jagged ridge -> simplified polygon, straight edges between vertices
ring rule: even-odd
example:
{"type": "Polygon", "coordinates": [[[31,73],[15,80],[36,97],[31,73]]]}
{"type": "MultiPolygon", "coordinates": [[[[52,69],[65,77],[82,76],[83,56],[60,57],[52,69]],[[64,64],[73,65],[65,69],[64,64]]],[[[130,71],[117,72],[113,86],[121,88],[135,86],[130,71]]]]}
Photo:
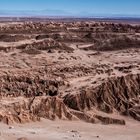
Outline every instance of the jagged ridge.
{"type": "Polygon", "coordinates": [[[102,84],[98,87],[94,89],[91,89],[93,88],[83,90],[80,94],[72,95],[70,94],[65,96],[64,99],[64,103],[69,107],[75,110],[81,111],[92,110],[90,109],[95,108],[98,110],[108,113],[113,113],[114,111],[118,111],[120,114],[130,116],[139,121],[140,121],[140,75],[138,74],[136,75],[129,75],[124,77],[124,76],[116,78],[113,78],[102,84]]]}

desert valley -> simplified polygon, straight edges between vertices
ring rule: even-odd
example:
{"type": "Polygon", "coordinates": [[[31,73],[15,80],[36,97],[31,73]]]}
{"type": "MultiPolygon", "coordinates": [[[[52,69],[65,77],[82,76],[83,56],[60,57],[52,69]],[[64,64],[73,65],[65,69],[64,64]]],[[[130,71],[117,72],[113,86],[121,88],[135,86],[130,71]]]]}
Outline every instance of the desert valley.
{"type": "Polygon", "coordinates": [[[96,21],[92,20],[86,21],[67,21],[49,21],[43,22],[39,21],[0,22],[0,27],[0,112],[0,140],[88,140],[118,140],[122,139],[127,140],[140,140],[140,134],[139,132],[140,128],[140,24],[121,23],[105,21],[96,21]]]}

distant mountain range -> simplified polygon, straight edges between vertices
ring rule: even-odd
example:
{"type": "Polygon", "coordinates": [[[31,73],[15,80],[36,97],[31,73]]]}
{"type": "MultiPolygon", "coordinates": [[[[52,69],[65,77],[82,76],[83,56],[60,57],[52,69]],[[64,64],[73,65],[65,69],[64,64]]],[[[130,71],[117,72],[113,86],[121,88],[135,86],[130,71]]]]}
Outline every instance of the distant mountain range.
{"type": "Polygon", "coordinates": [[[0,10],[0,17],[24,17],[39,16],[57,16],[55,17],[60,16],[64,16],[79,17],[92,17],[99,18],[97,17],[102,18],[102,17],[105,18],[103,17],[108,18],[116,18],[114,17],[119,18],[117,17],[121,18],[120,17],[124,18],[127,17],[136,18],[140,18],[140,15],[131,15],[115,14],[98,14],[86,12],[72,13],[61,10],[48,10],[50,9],[46,10],[35,11],[25,10],[27,11],[21,10],[10,10],[12,11],[8,10],[10,11],[6,10],[0,10]]]}
{"type": "Polygon", "coordinates": [[[54,16],[58,15],[59,16],[68,16],[73,15],[71,13],[63,11],[64,10],[45,10],[35,11],[31,11],[27,10],[29,11],[25,10],[27,11],[21,10],[14,10],[16,11],[12,10],[11,11],[9,10],[10,11],[0,10],[0,16],[54,16]]]}

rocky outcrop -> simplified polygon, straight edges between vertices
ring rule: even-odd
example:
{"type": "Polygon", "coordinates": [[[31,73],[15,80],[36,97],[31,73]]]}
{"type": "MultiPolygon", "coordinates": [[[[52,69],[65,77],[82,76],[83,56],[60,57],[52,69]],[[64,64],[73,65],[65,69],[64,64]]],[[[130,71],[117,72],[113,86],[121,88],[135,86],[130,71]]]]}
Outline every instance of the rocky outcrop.
{"type": "Polygon", "coordinates": [[[37,42],[34,42],[30,44],[25,44],[15,47],[18,49],[20,49],[24,51],[26,50],[27,52],[33,49],[38,50],[51,50],[49,49],[58,50],[63,50],[71,52],[73,51],[73,49],[67,46],[63,43],[56,42],[55,40],[49,38],[49,39],[42,40],[37,42]]]}
{"type": "Polygon", "coordinates": [[[31,39],[30,38],[29,36],[19,35],[11,35],[3,34],[1,35],[0,36],[0,41],[5,42],[16,42],[27,39],[31,39]]]}
{"type": "Polygon", "coordinates": [[[116,111],[120,113],[121,115],[125,115],[130,116],[139,121],[140,121],[140,75],[138,74],[136,75],[129,75],[125,77],[121,77],[109,79],[108,81],[102,84],[96,88],[94,89],[91,88],[83,90],[80,94],[72,95],[70,94],[65,96],[64,98],[64,102],[68,107],[73,109],[76,110],[84,112],[90,110],[94,109],[92,108],[108,113],[112,113],[116,111]]]}
{"type": "Polygon", "coordinates": [[[94,49],[100,51],[108,51],[121,50],[133,48],[140,48],[140,41],[137,39],[132,38],[125,36],[121,36],[113,38],[106,40],[100,40],[100,41],[95,43],[95,45],[91,46],[90,45],[90,49],[94,49]]]}
{"type": "Polygon", "coordinates": [[[42,118],[45,118],[53,120],[57,119],[70,120],[76,119],[76,117],[74,117],[74,116],[70,111],[67,106],[63,103],[63,100],[57,97],[40,97],[42,98],[38,97],[40,98],[34,98],[30,105],[30,112],[31,110],[32,114],[34,114],[42,118]]]}
{"type": "Polygon", "coordinates": [[[54,80],[50,80],[41,78],[39,76],[23,75],[5,75],[0,77],[0,97],[17,97],[22,96],[27,97],[31,97],[45,95],[55,96],[59,94],[59,93],[58,89],[60,85],[63,85],[63,81],[59,81],[59,82],[54,80]]]}
{"type": "Polygon", "coordinates": [[[1,107],[0,110],[0,122],[7,123],[5,124],[20,123],[24,123],[40,121],[42,117],[43,118],[53,120],[59,119],[64,120],[80,120],[85,121],[91,123],[98,123],[100,122],[104,124],[119,124],[123,125],[126,123],[122,120],[106,117],[104,117],[96,115],[91,115],[85,112],[73,110],[69,108],[64,104],[63,100],[57,97],[53,97],[39,96],[41,97],[36,97],[27,99],[23,98],[22,100],[17,98],[16,101],[16,102],[6,104],[2,103],[7,101],[6,100],[2,100],[4,101],[0,104],[1,107]]]}
{"type": "Polygon", "coordinates": [[[95,115],[95,118],[102,122],[104,124],[114,124],[125,125],[125,123],[126,125],[125,120],[121,119],[117,119],[109,117],[105,117],[100,115],[95,115]]]}
{"type": "Polygon", "coordinates": [[[0,112],[0,121],[6,123],[6,124],[17,123],[25,123],[33,121],[40,121],[40,118],[44,118],[52,120],[58,119],[69,120],[73,120],[77,118],[72,114],[70,112],[68,108],[69,107],[66,107],[62,100],[57,97],[47,97],[43,96],[45,97],[36,97],[27,99],[19,100],[17,98],[17,101],[13,103],[9,103],[5,105],[2,102],[0,105],[1,105],[0,112]]]}
{"type": "MultiPolygon", "coordinates": [[[[7,124],[14,123],[23,123],[33,121],[38,121],[42,118],[50,119],[53,120],[57,119],[70,120],[81,120],[92,123],[98,123],[100,122],[104,124],[119,124],[124,125],[125,121],[121,119],[117,119],[111,116],[112,113],[117,112],[121,115],[125,115],[130,116],[136,120],[140,121],[140,75],[139,74],[135,75],[131,75],[115,78],[110,79],[106,82],[95,88],[91,88],[82,90],[80,94],[69,94],[63,97],[64,99],[52,94],[55,90],[50,88],[51,93],[46,95],[42,95],[30,94],[30,96],[25,95],[21,101],[17,101],[12,103],[4,104],[6,102],[1,102],[0,107],[1,105],[0,117],[0,121],[7,124]],[[100,115],[93,110],[97,110],[111,115],[100,115]],[[92,115],[87,112],[91,111],[92,115]]],[[[14,77],[6,78],[2,78],[8,81],[5,82],[9,84],[16,81],[16,84],[10,86],[16,89],[15,85],[21,86],[20,80],[22,79],[22,85],[29,83],[31,89],[35,89],[37,84],[39,84],[41,79],[35,82],[35,80],[28,79],[24,77],[20,78],[14,77]]],[[[40,87],[44,86],[47,87],[46,81],[42,81],[40,87]]],[[[52,82],[51,84],[57,89],[59,85],[52,82]]],[[[11,94],[12,89],[8,89],[11,94]]]]}
{"type": "Polygon", "coordinates": [[[0,110],[0,121],[7,124],[18,123],[25,123],[33,121],[40,121],[40,118],[37,116],[31,113],[30,114],[29,108],[29,104],[28,102],[24,100],[25,101],[22,101],[18,102],[18,101],[13,103],[3,104],[3,102],[1,102],[0,107],[1,105],[0,110]]]}
{"type": "Polygon", "coordinates": [[[63,100],[59,94],[59,87],[63,84],[55,81],[48,81],[44,79],[31,77],[21,76],[3,76],[0,81],[1,87],[1,96],[2,100],[0,103],[0,121],[7,124],[14,123],[24,123],[34,121],[40,121],[41,118],[44,118],[52,120],[60,119],[65,120],[81,120],[92,123],[98,123],[100,122],[104,124],[119,124],[124,125],[125,121],[117,118],[111,117],[111,114],[117,112],[121,115],[125,115],[130,116],[136,120],[140,122],[140,75],[139,74],[135,75],[129,75],[116,78],[112,78],[103,83],[95,88],[89,88],[84,90],[82,89],[79,94],[69,94],[63,97],[63,100]],[[95,110],[106,113],[106,115],[97,114],[95,110]],[[18,100],[11,102],[6,102],[10,99],[14,99],[15,96],[18,100]],[[26,92],[29,90],[31,92],[26,92]]]}

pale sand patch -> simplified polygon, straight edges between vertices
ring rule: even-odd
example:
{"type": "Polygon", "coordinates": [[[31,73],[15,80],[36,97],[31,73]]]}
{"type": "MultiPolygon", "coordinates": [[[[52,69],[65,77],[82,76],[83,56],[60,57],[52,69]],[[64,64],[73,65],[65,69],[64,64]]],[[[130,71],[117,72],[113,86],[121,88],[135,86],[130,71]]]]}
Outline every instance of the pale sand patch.
{"type": "Polygon", "coordinates": [[[121,140],[119,139],[128,140],[138,140],[140,139],[140,135],[139,131],[140,129],[140,125],[138,122],[128,119],[130,120],[126,121],[126,125],[124,126],[116,125],[112,125],[92,124],[79,121],[56,121],[42,120],[42,122],[32,123],[22,125],[20,124],[12,125],[11,129],[9,129],[9,126],[2,124],[0,126],[0,131],[1,133],[0,140],[16,140],[17,138],[24,137],[28,138],[30,140],[99,140],[121,140]]]}

